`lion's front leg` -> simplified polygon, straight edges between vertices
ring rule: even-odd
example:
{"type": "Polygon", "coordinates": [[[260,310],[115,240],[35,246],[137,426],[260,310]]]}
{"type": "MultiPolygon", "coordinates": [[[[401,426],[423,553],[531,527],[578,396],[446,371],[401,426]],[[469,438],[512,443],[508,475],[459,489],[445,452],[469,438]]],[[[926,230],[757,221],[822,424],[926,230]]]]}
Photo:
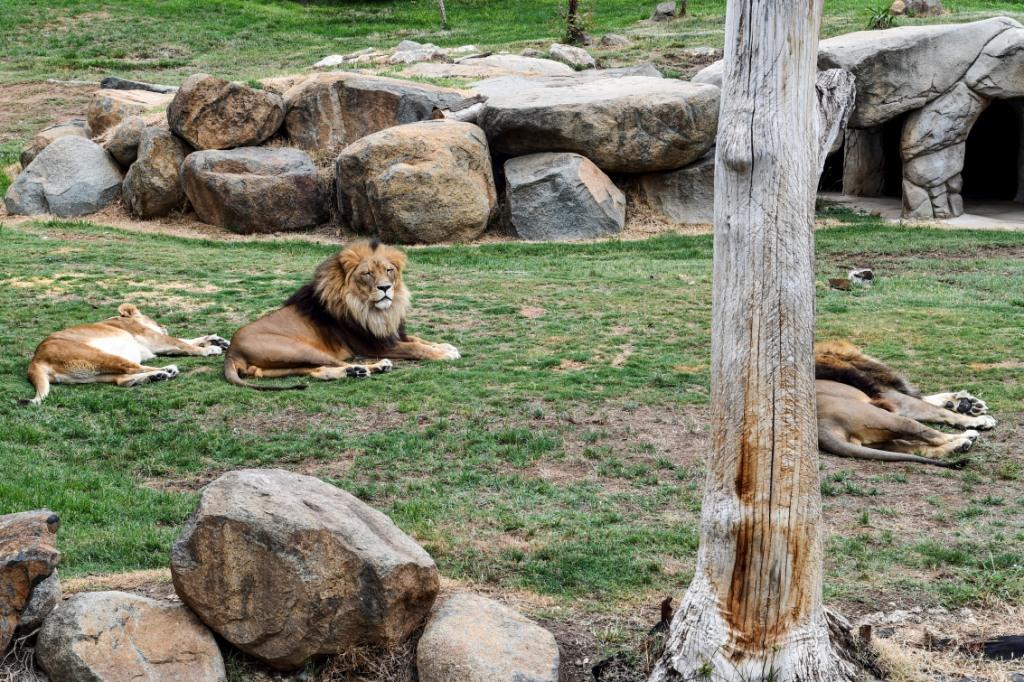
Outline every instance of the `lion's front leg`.
{"type": "Polygon", "coordinates": [[[221,354],[228,343],[220,337],[212,335],[189,340],[163,335],[154,335],[140,341],[151,351],[158,355],[208,356],[221,354]],[[223,345],[214,340],[222,341],[223,345]]]}
{"type": "Polygon", "coordinates": [[[409,335],[405,340],[399,342],[387,353],[392,357],[401,359],[422,360],[454,360],[459,359],[461,355],[455,346],[445,343],[434,343],[409,335]]]}

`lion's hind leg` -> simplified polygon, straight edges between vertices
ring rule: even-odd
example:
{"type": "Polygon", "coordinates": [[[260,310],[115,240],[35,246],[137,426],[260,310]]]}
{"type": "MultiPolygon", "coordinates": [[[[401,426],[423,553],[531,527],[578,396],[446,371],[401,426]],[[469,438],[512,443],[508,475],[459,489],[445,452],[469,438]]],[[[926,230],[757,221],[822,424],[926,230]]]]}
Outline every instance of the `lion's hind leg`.
{"type": "Polygon", "coordinates": [[[988,411],[987,404],[982,400],[965,391],[939,393],[923,397],[922,400],[936,407],[974,417],[985,415],[988,411]]]}
{"type": "MultiPolygon", "coordinates": [[[[996,421],[993,417],[981,414],[977,415],[971,415],[952,410],[946,406],[947,401],[939,401],[944,404],[940,407],[930,400],[916,398],[895,392],[887,392],[882,396],[896,407],[896,413],[919,422],[942,424],[962,429],[971,429],[988,430],[995,427],[996,421]]],[[[954,394],[943,394],[952,396],[954,394]]]]}
{"type": "Polygon", "coordinates": [[[336,366],[328,366],[315,368],[309,375],[313,377],[324,380],[331,380],[345,378],[367,378],[371,375],[388,372],[394,367],[389,359],[382,359],[369,365],[343,363],[336,366]]]}

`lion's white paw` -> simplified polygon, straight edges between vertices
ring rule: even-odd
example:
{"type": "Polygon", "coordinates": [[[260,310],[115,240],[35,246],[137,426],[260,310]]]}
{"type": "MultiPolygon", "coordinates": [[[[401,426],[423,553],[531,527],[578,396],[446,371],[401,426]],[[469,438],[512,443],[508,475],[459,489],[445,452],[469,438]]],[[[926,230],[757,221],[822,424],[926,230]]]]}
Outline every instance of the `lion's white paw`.
{"type": "Polygon", "coordinates": [[[223,347],[216,345],[212,345],[203,347],[203,356],[219,355],[223,353],[223,347]]]}
{"type": "Polygon", "coordinates": [[[456,360],[461,358],[461,354],[455,346],[445,343],[440,344],[436,344],[436,348],[443,354],[441,359],[448,360],[456,360]]]}
{"type": "Polygon", "coordinates": [[[228,340],[224,338],[214,334],[205,337],[204,344],[208,344],[216,346],[222,349],[227,349],[230,344],[228,340]]]}
{"type": "Polygon", "coordinates": [[[983,415],[971,421],[969,425],[972,428],[980,430],[991,430],[996,426],[997,422],[993,417],[987,415],[983,415]]]}
{"type": "Polygon", "coordinates": [[[381,359],[375,366],[377,371],[382,372],[388,372],[392,370],[394,366],[392,361],[388,359],[381,359]]]}

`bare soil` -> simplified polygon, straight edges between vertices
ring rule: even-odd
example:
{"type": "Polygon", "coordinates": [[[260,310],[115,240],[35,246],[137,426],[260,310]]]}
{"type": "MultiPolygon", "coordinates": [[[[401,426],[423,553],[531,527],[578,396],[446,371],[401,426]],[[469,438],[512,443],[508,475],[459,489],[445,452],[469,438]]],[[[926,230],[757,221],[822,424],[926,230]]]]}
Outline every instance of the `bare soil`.
{"type": "Polygon", "coordinates": [[[43,82],[0,85],[0,143],[27,139],[41,129],[69,118],[84,117],[88,103],[99,84],[72,85],[43,82]]]}

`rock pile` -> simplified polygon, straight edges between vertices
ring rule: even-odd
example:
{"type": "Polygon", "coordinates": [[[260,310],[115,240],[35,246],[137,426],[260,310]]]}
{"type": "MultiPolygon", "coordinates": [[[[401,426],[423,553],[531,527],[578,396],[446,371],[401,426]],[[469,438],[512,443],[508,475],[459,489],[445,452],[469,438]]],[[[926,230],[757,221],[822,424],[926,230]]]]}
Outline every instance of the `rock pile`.
{"type": "Polygon", "coordinates": [[[624,229],[626,206],[617,182],[635,182],[628,176],[682,169],[705,155],[714,143],[718,112],[718,88],[664,78],[652,65],[602,70],[583,48],[551,44],[551,59],[440,48],[405,40],[387,58],[392,64],[409,64],[429,75],[488,76],[467,91],[353,72],[322,73],[242,84],[203,74],[191,75],[178,89],[110,79],[90,103],[87,119],[41,131],[23,153],[24,168],[4,198],[10,214],[78,216],[101,210],[121,197],[129,213],[144,220],[192,210],[200,220],[243,234],[309,229],[337,215],[351,230],[400,244],[475,240],[503,214],[515,233],[531,239],[574,239],[613,234],[624,229]],[[507,164],[513,179],[496,186],[493,171],[507,164]],[[559,203],[555,193],[565,191],[572,200],[559,203]]]}
{"type": "Polygon", "coordinates": [[[368,645],[386,650],[401,646],[426,625],[415,656],[423,682],[556,682],[559,674],[559,650],[551,633],[496,601],[467,594],[448,595],[434,608],[441,581],[433,558],[388,518],[347,493],[318,479],[281,470],[244,470],[227,473],[208,485],[171,551],[171,574],[179,600],[158,600],[123,592],[77,593],[62,602],[55,569],[60,557],[54,545],[59,519],[47,510],[0,517],[0,658],[15,634],[38,631],[34,659],[53,682],[117,682],[121,680],[225,682],[225,662],[214,635],[281,671],[299,670],[311,660],[368,645]]]}

